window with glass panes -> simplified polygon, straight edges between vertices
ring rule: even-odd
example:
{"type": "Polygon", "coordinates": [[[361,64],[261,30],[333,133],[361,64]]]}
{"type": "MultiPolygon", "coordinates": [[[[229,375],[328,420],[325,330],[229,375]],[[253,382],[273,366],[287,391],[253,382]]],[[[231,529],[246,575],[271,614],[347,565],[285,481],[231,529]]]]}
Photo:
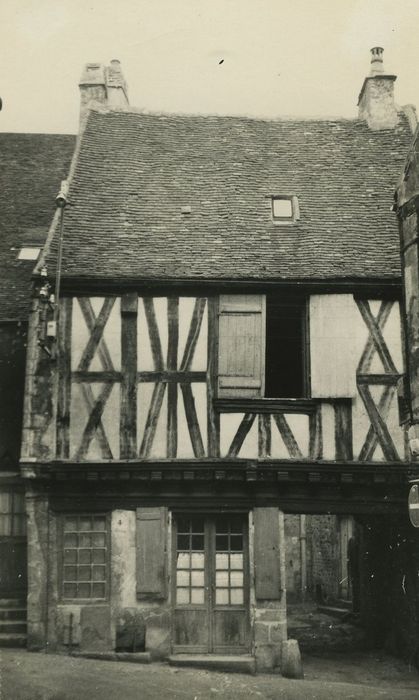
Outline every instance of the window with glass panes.
{"type": "Polygon", "coordinates": [[[26,523],[25,498],[23,493],[10,491],[0,493],[0,536],[6,536],[13,537],[26,535],[26,523]]]}
{"type": "Polygon", "coordinates": [[[105,515],[65,515],[63,519],[63,556],[62,579],[62,598],[67,599],[103,599],[107,598],[108,576],[108,530],[107,519],[105,515]]]}

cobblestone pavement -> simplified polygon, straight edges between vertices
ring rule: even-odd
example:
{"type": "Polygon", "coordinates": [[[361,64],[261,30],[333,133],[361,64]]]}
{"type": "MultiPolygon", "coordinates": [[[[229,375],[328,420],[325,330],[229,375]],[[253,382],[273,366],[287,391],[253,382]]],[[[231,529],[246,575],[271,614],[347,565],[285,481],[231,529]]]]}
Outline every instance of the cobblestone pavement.
{"type": "Polygon", "coordinates": [[[2,649],[0,653],[0,700],[166,700],[272,700],[379,700],[419,700],[419,672],[389,657],[378,656],[377,654],[344,656],[333,658],[309,657],[304,660],[305,680],[289,680],[276,675],[249,676],[172,668],[164,664],[138,665],[129,663],[100,661],[49,654],[35,654],[20,650],[2,649]]]}

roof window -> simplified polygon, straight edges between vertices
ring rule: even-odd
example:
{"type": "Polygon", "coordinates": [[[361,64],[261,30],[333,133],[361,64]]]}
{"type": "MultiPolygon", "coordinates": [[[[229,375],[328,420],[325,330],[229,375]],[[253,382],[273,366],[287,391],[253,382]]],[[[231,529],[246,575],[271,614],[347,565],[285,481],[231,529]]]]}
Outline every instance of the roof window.
{"type": "Polygon", "coordinates": [[[298,199],[295,195],[271,195],[272,218],[275,223],[282,224],[293,223],[300,218],[298,199]]]}
{"type": "Polygon", "coordinates": [[[41,248],[38,246],[24,246],[20,248],[18,255],[18,260],[27,260],[34,261],[38,259],[41,248]]]}

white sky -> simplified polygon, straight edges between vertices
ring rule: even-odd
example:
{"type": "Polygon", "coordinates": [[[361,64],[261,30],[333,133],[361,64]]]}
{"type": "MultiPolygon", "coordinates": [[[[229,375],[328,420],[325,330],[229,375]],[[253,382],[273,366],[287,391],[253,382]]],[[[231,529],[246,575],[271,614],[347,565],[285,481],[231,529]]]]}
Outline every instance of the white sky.
{"type": "Polygon", "coordinates": [[[4,102],[0,115],[0,131],[76,133],[78,126],[78,81],[85,62],[119,59],[129,86],[130,104],[151,111],[234,114],[275,117],[288,116],[355,116],[357,100],[363,79],[369,72],[369,49],[377,44],[383,46],[386,71],[397,74],[396,97],[398,104],[414,103],[419,107],[419,44],[417,37],[419,22],[419,0],[229,0],[0,0],[0,95],[4,102]]]}

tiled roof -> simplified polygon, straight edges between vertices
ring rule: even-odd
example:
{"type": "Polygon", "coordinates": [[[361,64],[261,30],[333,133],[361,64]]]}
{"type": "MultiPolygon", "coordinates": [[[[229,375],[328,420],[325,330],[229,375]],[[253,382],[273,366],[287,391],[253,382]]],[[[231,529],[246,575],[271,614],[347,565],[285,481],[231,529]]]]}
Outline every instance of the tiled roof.
{"type": "Polygon", "coordinates": [[[44,243],[55,209],[54,201],[61,179],[66,177],[75,144],[75,136],[0,133],[0,319],[26,319],[30,298],[31,278],[34,262],[17,260],[19,248],[23,245],[44,243]]]}
{"type": "MultiPolygon", "coordinates": [[[[404,116],[396,130],[373,132],[361,120],[260,120],[237,117],[203,116],[174,116],[91,110],[70,190],[70,205],[66,210],[63,277],[93,279],[255,279],[394,278],[400,274],[396,216],[390,211],[394,190],[412,136],[404,116]],[[270,194],[297,194],[302,218],[292,226],[272,223],[270,194]],[[182,207],[190,207],[191,213],[182,213],[182,207]]],[[[47,256],[51,274],[56,244],[53,240],[47,256]]]]}

